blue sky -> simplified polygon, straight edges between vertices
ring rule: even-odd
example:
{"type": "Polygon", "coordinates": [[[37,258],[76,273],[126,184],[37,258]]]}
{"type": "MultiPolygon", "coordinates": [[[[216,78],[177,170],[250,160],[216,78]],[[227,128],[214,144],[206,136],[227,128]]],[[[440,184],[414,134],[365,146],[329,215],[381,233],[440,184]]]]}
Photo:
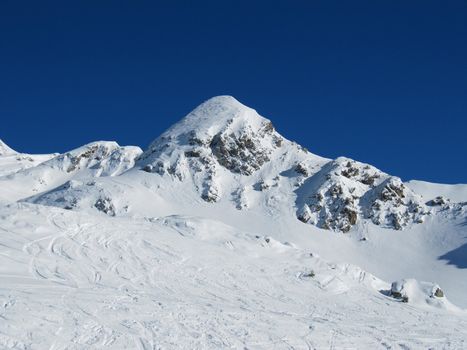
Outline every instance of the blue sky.
{"type": "Polygon", "coordinates": [[[372,164],[405,180],[413,178],[448,183],[467,182],[467,1],[327,1],[73,1],[1,1],[0,6],[0,138],[17,150],[31,153],[65,151],[95,140],[115,140],[124,145],[135,144],[144,147],[164,130],[204,100],[215,95],[230,94],[272,120],[280,133],[320,155],[332,158],[343,155],[372,164]]]}

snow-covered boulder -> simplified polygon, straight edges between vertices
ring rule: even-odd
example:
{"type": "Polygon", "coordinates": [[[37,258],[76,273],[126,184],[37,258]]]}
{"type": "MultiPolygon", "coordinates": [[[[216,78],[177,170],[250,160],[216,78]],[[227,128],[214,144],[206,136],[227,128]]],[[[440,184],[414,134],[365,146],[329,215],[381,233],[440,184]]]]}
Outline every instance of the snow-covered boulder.
{"type": "Polygon", "coordinates": [[[415,279],[402,279],[392,283],[389,293],[390,296],[398,300],[420,306],[426,306],[452,310],[458,310],[458,308],[449,302],[440,286],[434,283],[419,281],[415,279]]]}

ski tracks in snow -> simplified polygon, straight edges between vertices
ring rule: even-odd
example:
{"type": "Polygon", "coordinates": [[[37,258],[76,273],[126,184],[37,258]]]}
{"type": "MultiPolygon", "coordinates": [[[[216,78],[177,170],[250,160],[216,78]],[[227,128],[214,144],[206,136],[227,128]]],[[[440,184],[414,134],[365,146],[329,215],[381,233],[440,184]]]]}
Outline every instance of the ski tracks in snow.
{"type": "MultiPolygon", "coordinates": [[[[15,241],[0,241],[3,254],[12,255],[14,246],[17,261],[24,261],[26,273],[13,276],[0,275],[0,348],[11,349],[222,349],[340,349],[347,348],[416,349],[434,347],[438,344],[455,349],[465,347],[467,320],[463,317],[440,312],[424,311],[394,301],[365,284],[365,275],[348,267],[337,268],[309,255],[292,245],[259,236],[230,231],[200,219],[172,218],[165,220],[127,220],[74,213],[56,209],[50,216],[36,217],[40,230],[32,234],[29,227],[2,224],[2,231],[15,232],[15,241]],[[313,277],[302,277],[312,269],[317,274],[313,277]]],[[[21,215],[37,215],[26,207],[21,215]]]]}

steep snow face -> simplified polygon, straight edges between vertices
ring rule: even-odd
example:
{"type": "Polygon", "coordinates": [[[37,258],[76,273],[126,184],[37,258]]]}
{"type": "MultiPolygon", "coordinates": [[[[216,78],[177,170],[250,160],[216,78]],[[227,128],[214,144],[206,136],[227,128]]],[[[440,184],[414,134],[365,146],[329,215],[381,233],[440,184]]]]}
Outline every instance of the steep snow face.
{"type": "Polygon", "coordinates": [[[142,153],[140,148],[131,146],[125,147],[120,147],[116,142],[105,142],[94,142],[71,151],[64,154],[57,155],[33,167],[22,169],[12,174],[6,176],[0,177],[0,199],[7,201],[14,201],[51,190],[71,179],[100,177],[101,176],[116,176],[126,171],[134,166],[135,159],[142,153]]]}

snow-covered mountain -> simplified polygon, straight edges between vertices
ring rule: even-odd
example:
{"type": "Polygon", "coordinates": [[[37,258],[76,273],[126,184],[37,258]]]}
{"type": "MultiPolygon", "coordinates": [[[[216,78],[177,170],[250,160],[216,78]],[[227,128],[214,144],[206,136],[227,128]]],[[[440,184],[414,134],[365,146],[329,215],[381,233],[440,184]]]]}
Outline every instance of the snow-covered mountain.
{"type": "MultiPolygon", "coordinates": [[[[116,143],[100,141],[91,143],[66,153],[62,154],[55,154],[41,158],[42,162],[33,166],[24,167],[19,167],[0,177],[0,199],[7,200],[17,200],[25,198],[38,193],[53,189],[72,179],[89,178],[104,176],[115,176],[120,174],[133,167],[136,159],[142,152],[141,148],[133,146],[121,147],[116,143]]],[[[25,157],[17,154],[12,157],[19,160],[25,157]]],[[[27,156],[33,162],[34,158],[27,156]]]]}
{"type": "MultiPolygon", "coordinates": [[[[342,157],[335,160],[325,159],[311,153],[302,147],[286,139],[275,130],[271,121],[262,117],[254,110],[245,106],[230,96],[219,96],[206,101],[155,140],[136,160],[134,169],[133,159],[139,151],[122,149],[108,159],[105,152],[96,156],[103,165],[89,163],[95,174],[117,175],[131,168],[132,176],[142,177],[138,172],[143,171],[154,175],[144,178],[152,186],[170,187],[172,191],[195,192],[206,202],[229,202],[239,210],[257,207],[278,211],[285,215],[294,210],[297,220],[325,229],[347,233],[358,224],[370,223],[386,228],[402,230],[406,227],[423,222],[427,216],[435,214],[437,209],[426,205],[433,198],[424,198],[402,182],[399,178],[386,174],[372,166],[342,157]]],[[[83,193],[87,191],[92,198],[96,194],[83,189],[89,186],[84,182],[74,182],[58,188],[52,185],[52,192],[47,192],[33,198],[33,202],[64,207],[79,207],[81,199],[92,205],[83,193]]],[[[98,148],[97,143],[59,156],[43,165],[58,169],[67,174],[72,172],[78,159],[88,161],[86,155],[90,147],[98,148]]],[[[130,199],[122,201],[122,195],[118,194],[115,199],[121,201],[126,208],[135,207],[130,199]]],[[[105,183],[100,182],[96,186],[105,188],[105,183]]],[[[46,177],[41,168],[41,179],[46,177]]],[[[100,196],[96,201],[104,200],[100,196]]]]}
{"type": "Polygon", "coordinates": [[[15,151],[7,145],[1,140],[0,141],[0,156],[4,157],[5,156],[9,156],[17,154],[17,152],[15,151]]]}
{"type": "Polygon", "coordinates": [[[342,157],[333,160],[320,157],[280,135],[270,121],[228,95],[207,100],[156,139],[144,152],[137,147],[122,147],[113,142],[94,142],[66,153],[40,156],[19,154],[0,141],[0,281],[0,319],[0,348],[9,348],[325,348],[462,348],[467,341],[467,238],[467,185],[441,185],[415,181],[405,182],[368,164],[342,157]],[[427,320],[437,327],[419,325],[420,318],[427,320]],[[26,313],[33,314],[34,321],[26,324],[26,313]]]}
{"type": "Polygon", "coordinates": [[[57,155],[58,154],[34,155],[21,153],[17,152],[4,143],[1,139],[0,142],[0,177],[14,173],[24,169],[34,167],[39,164],[57,155]]]}

